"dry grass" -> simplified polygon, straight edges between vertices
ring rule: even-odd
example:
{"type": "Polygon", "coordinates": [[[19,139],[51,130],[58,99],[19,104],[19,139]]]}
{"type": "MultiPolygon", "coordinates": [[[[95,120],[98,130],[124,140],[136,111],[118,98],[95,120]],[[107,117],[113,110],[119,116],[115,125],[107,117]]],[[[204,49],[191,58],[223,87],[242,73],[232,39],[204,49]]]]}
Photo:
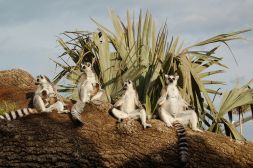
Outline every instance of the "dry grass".
{"type": "Polygon", "coordinates": [[[6,112],[12,111],[16,109],[16,104],[12,102],[8,102],[3,100],[4,101],[0,101],[0,115],[4,114],[6,112]]]}

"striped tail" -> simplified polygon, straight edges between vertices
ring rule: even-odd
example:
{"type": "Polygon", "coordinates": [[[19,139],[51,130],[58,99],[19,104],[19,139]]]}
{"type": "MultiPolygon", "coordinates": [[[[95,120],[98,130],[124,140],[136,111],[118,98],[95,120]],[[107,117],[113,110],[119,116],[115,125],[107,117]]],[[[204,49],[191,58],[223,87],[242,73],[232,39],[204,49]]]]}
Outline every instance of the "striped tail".
{"type": "Polygon", "coordinates": [[[182,124],[180,122],[176,121],[173,124],[173,125],[176,129],[177,134],[178,138],[178,144],[179,150],[178,148],[180,160],[181,166],[181,167],[185,167],[187,163],[188,159],[188,145],[186,137],[186,131],[182,124]]]}
{"type": "Polygon", "coordinates": [[[74,124],[78,126],[82,126],[84,124],[81,118],[81,115],[78,111],[74,110],[70,112],[71,118],[74,124]]]}
{"type": "Polygon", "coordinates": [[[82,101],[77,101],[73,106],[71,109],[71,112],[69,113],[70,115],[70,117],[74,124],[78,126],[83,126],[84,122],[82,121],[81,114],[82,113],[85,106],[85,103],[81,102],[82,101]]]}
{"type": "Polygon", "coordinates": [[[23,108],[25,109],[20,109],[15,111],[7,112],[2,115],[0,115],[0,120],[5,120],[9,121],[14,120],[18,118],[22,118],[22,117],[32,114],[37,113],[39,112],[35,109],[27,108],[23,108]]]}

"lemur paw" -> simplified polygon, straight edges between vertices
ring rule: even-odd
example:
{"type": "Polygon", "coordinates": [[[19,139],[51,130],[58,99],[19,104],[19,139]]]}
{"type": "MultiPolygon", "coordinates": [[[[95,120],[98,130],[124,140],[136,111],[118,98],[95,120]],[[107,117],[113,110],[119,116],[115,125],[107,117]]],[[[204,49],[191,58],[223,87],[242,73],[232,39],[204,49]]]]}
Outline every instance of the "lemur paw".
{"type": "Polygon", "coordinates": [[[56,113],[62,114],[66,114],[71,112],[67,110],[62,110],[64,111],[59,111],[56,113]]]}
{"type": "Polygon", "coordinates": [[[166,126],[169,127],[173,127],[171,123],[166,123],[166,126]]]}
{"type": "Polygon", "coordinates": [[[203,131],[197,128],[193,129],[193,131],[203,132],[203,131]]]}
{"type": "Polygon", "coordinates": [[[117,123],[120,123],[124,120],[120,118],[119,118],[117,121],[117,123]]]}
{"type": "Polygon", "coordinates": [[[144,129],[149,128],[153,127],[152,126],[151,124],[146,124],[148,123],[144,124],[144,129]]]}

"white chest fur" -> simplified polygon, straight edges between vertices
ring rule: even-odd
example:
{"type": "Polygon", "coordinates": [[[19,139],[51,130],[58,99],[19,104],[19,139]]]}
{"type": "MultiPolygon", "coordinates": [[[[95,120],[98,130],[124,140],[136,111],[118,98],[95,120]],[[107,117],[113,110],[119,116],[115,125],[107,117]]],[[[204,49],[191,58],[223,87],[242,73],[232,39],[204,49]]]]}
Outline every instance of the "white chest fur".
{"type": "Polygon", "coordinates": [[[180,100],[181,102],[179,92],[176,86],[172,85],[169,85],[167,88],[167,94],[166,101],[163,106],[168,112],[170,114],[174,117],[176,117],[177,113],[178,115],[182,109],[181,105],[180,104],[180,100]]]}
{"type": "Polygon", "coordinates": [[[92,71],[86,71],[87,79],[86,80],[91,82],[92,83],[97,83],[96,78],[96,76],[94,72],[92,71]]]}
{"type": "Polygon", "coordinates": [[[136,97],[135,96],[135,91],[131,89],[130,89],[126,91],[124,96],[123,97],[124,102],[121,107],[121,110],[127,113],[131,113],[132,112],[136,109],[135,106],[135,101],[136,97]]]}
{"type": "Polygon", "coordinates": [[[36,94],[40,95],[42,90],[46,90],[48,95],[51,94],[55,93],[53,86],[50,84],[43,84],[39,85],[39,86],[36,91],[35,94],[36,94]]]}
{"type": "Polygon", "coordinates": [[[168,98],[179,98],[179,92],[177,87],[173,85],[169,85],[167,88],[167,94],[168,98]]]}

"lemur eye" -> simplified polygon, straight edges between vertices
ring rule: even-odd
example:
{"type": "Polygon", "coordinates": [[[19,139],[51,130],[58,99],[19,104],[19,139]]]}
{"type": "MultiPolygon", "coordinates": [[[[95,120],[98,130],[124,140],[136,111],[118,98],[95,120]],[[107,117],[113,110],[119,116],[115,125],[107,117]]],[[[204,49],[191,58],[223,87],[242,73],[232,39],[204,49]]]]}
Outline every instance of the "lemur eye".
{"type": "Polygon", "coordinates": [[[173,80],[175,80],[174,76],[172,79],[173,80]]]}
{"type": "Polygon", "coordinates": [[[131,81],[129,79],[128,83],[131,84],[131,81]]]}
{"type": "Polygon", "coordinates": [[[83,64],[82,63],[80,67],[82,68],[80,69],[85,69],[85,65],[83,64]]]}

